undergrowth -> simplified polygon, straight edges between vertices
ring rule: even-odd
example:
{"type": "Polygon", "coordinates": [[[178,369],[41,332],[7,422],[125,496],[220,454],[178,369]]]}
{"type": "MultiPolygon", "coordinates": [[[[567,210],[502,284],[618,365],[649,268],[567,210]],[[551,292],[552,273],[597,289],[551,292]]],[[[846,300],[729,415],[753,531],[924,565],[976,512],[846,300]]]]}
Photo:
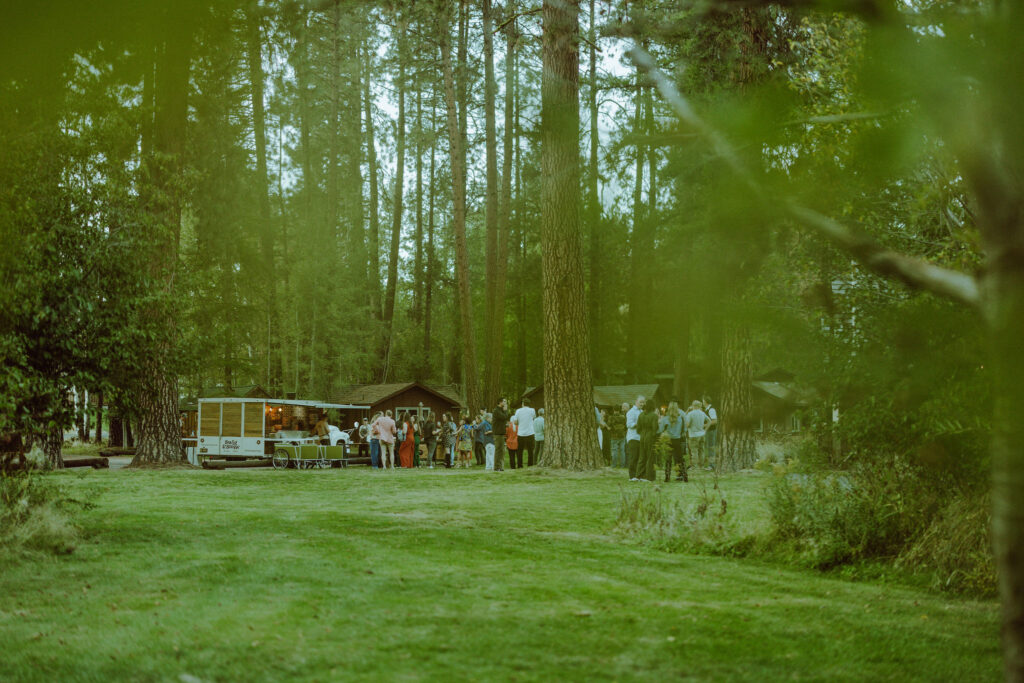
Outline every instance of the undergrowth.
{"type": "Polygon", "coordinates": [[[91,503],[80,501],[70,497],[65,489],[47,476],[32,472],[17,472],[12,474],[0,474],[0,554],[8,559],[28,553],[68,554],[74,551],[80,536],[79,528],[74,524],[69,509],[73,507],[92,507],[91,503]]]}
{"type": "Polygon", "coordinates": [[[730,512],[728,501],[716,477],[709,480],[702,479],[694,482],[698,494],[695,500],[687,502],[682,495],[683,488],[641,485],[622,488],[616,526],[619,531],[652,546],[673,552],[684,552],[739,556],[747,553],[755,536],[746,532],[730,512]]]}

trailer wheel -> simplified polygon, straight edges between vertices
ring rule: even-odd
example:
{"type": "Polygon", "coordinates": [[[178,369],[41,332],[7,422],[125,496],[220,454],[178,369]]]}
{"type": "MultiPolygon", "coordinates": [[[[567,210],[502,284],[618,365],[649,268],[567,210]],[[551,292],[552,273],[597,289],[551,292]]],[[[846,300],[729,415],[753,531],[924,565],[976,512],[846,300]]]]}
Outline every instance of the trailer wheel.
{"type": "Polygon", "coordinates": [[[272,458],[273,467],[276,469],[286,469],[290,464],[290,453],[284,449],[277,449],[272,458]]]}

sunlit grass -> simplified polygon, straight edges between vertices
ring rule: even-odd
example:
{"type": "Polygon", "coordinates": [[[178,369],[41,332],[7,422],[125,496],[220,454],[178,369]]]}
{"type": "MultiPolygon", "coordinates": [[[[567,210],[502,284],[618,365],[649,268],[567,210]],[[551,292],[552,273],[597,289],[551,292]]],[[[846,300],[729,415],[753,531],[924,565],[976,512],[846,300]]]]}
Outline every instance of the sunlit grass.
{"type": "MultiPolygon", "coordinates": [[[[19,680],[179,680],[183,673],[204,680],[360,679],[551,680],[705,679],[770,680],[793,677],[812,679],[990,680],[1000,673],[996,604],[958,600],[905,588],[857,583],[750,561],[667,553],[629,541],[613,531],[622,486],[631,486],[620,472],[581,474],[426,470],[385,473],[358,468],[345,471],[93,471],[58,475],[76,496],[95,498],[98,507],[80,514],[86,537],[72,556],[6,564],[0,577],[0,637],[6,645],[0,678],[19,680]]],[[[761,515],[760,474],[723,478],[731,509],[753,522],[761,515]]],[[[696,497],[699,486],[668,484],[696,497]]]]}

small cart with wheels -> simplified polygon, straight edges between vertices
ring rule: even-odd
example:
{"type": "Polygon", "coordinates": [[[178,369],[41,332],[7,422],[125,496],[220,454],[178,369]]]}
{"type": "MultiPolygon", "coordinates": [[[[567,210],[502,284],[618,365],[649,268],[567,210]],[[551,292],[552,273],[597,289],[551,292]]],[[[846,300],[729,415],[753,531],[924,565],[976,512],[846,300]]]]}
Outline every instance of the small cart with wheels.
{"type": "Polygon", "coordinates": [[[319,467],[343,467],[362,444],[351,442],[359,432],[355,426],[346,430],[331,429],[330,445],[321,445],[318,439],[309,435],[309,429],[323,416],[330,415],[332,421],[357,425],[366,421],[370,405],[337,404],[306,400],[250,398],[200,398],[195,434],[188,437],[194,444],[189,456],[196,465],[209,458],[239,459],[266,458],[276,467],[303,469],[319,467]]]}

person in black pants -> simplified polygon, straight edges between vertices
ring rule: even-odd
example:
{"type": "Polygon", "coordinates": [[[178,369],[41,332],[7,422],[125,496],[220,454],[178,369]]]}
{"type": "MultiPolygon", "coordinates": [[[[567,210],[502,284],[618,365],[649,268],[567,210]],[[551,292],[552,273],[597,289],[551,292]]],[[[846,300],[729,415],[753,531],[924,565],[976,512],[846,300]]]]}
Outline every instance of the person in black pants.
{"type": "Polygon", "coordinates": [[[507,399],[502,398],[493,412],[491,421],[495,444],[495,471],[503,471],[505,459],[505,433],[509,419],[507,399]]]}

